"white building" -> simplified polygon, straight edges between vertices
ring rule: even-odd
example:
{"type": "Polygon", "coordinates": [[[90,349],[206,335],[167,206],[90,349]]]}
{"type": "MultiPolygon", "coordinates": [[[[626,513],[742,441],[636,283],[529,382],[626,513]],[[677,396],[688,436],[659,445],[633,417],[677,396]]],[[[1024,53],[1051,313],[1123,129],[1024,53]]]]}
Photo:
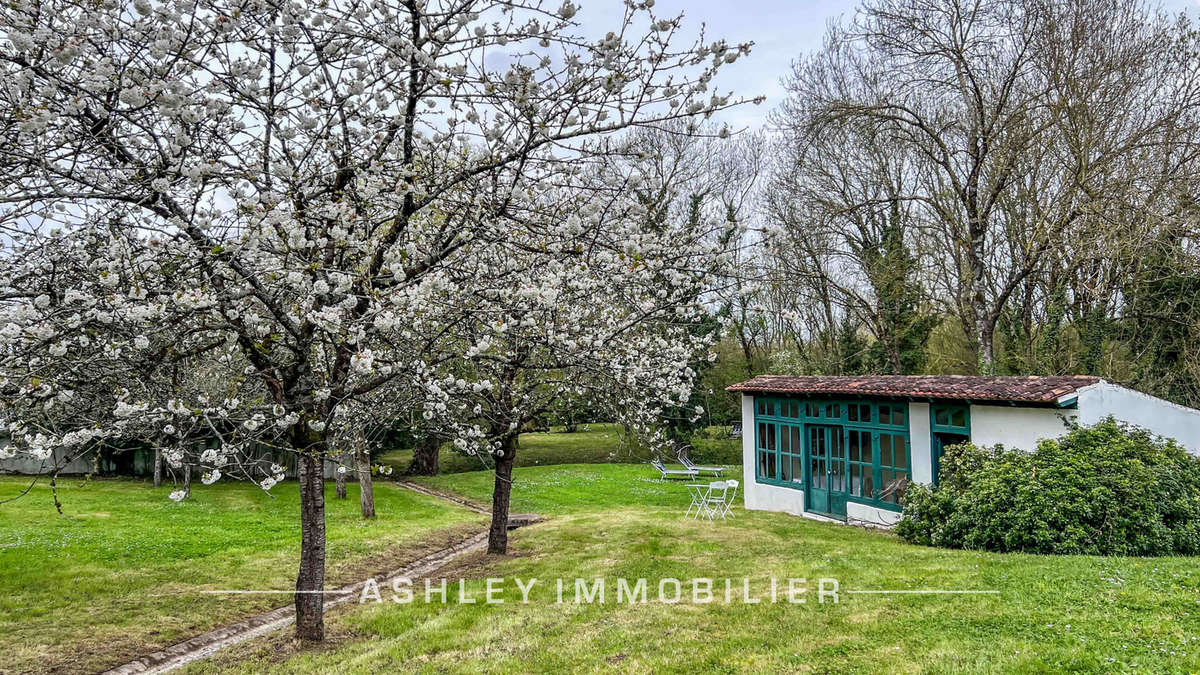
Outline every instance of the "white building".
{"type": "Polygon", "coordinates": [[[742,395],[744,494],[746,509],[779,511],[816,518],[889,526],[898,521],[900,509],[895,489],[905,481],[934,483],[942,447],[969,440],[976,444],[1033,449],[1039,439],[1063,435],[1072,420],[1088,426],[1108,416],[1175,439],[1191,453],[1200,455],[1200,412],[1089,376],[1001,377],[947,376],[761,376],[727,388],[742,395]]]}

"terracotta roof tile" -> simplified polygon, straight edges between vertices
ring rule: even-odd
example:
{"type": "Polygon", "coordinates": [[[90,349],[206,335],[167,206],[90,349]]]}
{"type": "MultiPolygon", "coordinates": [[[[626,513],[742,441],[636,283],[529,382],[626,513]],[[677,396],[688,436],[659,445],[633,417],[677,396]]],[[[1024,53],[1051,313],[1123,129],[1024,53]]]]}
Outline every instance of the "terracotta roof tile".
{"type": "Polygon", "coordinates": [[[726,387],[726,391],[801,394],[889,396],[941,399],[966,399],[982,401],[1004,401],[1038,403],[1050,403],[1083,387],[1100,382],[1100,377],[1078,375],[1070,376],[971,376],[949,375],[893,376],[795,376],[761,375],[748,381],[726,387]]]}

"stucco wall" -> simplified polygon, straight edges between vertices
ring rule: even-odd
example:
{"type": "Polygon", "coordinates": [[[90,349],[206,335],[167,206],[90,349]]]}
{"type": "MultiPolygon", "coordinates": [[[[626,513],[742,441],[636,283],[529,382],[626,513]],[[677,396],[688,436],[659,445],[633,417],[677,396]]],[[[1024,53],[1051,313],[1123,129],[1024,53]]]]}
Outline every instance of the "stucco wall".
{"type": "Polygon", "coordinates": [[[872,526],[889,528],[894,527],[901,517],[900,513],[854,502],[847,502],[847,522],[851,524],[863,524],[872,526]]]}
{"type": "Polygon", "coordinates": [[[1106,382],[1101,382],[1078,390],[1079,421],[1083,424],[1091,425],[1110,415],[1121,421],[1148,429],[1156,434],[1175,439],[1191,453],[1200,455],[1200,411],[1182,406],[1130,389],[1106,382]]]}
{"type": "Polygon", "coordinates": [[[804,490],[756,483],[752,482],[753,490],[746,490],[746,508],[752,510],[762,510],[788,513],[794,515],[805,515],[804,506],[804,490]]]}
{"type": "MultiPolygon", "coordinates": [[[[970,409],[970,429],[972,442],[978,445],[1002,444],[1007,447],[1033,450],[1040,439],[1057,437],[1066,433],[1067,426],[1063,419],[1074,419],[1077,411],[1066,409],[979,405],[971,404],[970,409]]],[[[925,437],[929,436],[927,427],[925,437]]]]}
{"type": "Polygon", "coordinates": [[[911,402],[909,406],[909,441],[911,454],[910,465],[913,481],[928,484],[932,483],[933,479],[930,428],[930,408],[928,403],[911,402]]]}
{"type": "Polygon", "coordinates": [[[742,428],[743,476],[742,480],[744,505],[749,509],[754,498],[752,494],[755,490],[755,441],[756,427],[754,417],[754,397],[747,394],[742,394],[742,428]]]}

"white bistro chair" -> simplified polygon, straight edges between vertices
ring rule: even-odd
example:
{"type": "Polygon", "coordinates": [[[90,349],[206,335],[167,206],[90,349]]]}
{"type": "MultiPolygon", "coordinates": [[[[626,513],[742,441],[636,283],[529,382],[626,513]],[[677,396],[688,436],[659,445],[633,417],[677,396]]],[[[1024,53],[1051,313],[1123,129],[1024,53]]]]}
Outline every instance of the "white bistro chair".
{"type": "Polygon", "coordinates": [[[733,518],[732,507],[736,499],[739,483],[737,480],[725,480],[726,488],[724,495],[724,499],[715,503],[710,498],[710,502],[713,509],[718,510],[718,514],[722,518],[728,517],[733,518]]]}

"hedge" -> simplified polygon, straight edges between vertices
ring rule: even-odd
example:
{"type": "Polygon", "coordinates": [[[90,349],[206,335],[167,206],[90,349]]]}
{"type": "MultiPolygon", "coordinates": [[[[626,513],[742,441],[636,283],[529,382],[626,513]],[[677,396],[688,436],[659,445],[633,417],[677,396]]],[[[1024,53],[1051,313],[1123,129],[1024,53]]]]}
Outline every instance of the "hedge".
{"type": "Polygon", "coordinates": [[[942,458],[937,488],[912,485],[905,496],[903,515],[896,532],[910,542],[944,547],[1009,552],[1151,556],[1200,553],[1200,458],[1190,455],[1174,441],[1107,419],[1090,427],[1075,426],[1063,438],[1042,440],[1034,452],[968,444],[947,448],[942,458]]]}

